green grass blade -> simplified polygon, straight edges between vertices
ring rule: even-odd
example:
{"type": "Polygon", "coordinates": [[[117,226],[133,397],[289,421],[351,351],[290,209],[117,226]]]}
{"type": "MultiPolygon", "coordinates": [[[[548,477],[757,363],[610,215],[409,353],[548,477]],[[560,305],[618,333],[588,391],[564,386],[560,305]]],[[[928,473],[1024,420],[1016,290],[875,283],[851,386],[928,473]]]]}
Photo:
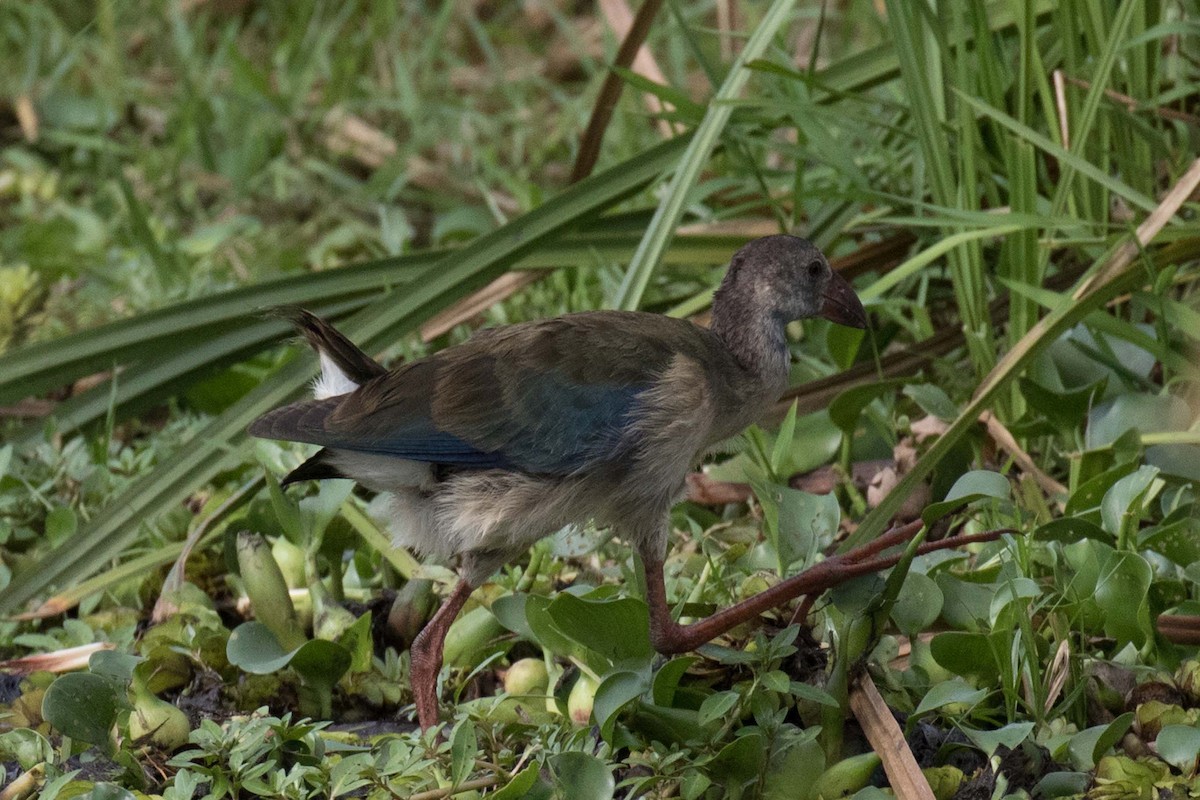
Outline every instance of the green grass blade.
{"type": "Polygon", "coordinates": [[[649,282],[674,234],[693,189],[733,111],[732,101],[736,100],[752,72],[745,65],[761,56],[788,17],[795,0],[774,0],[732,67],[724,82],[713,98],[707,111],[677,169],[663,200],[659,205],[642,241],[627,270],[614,300],[614,306],[623,309],[638,309],[649,282]]]}
{"type": "Polygon", "coordinates": [[[1072,295],[1038,322],[997,364],[978,387],[972,399],[959,416],[901,480],[867,516],[856,530],[839,548],[842,553],[879,536],[903,503],[966,432],[976,425],[980,414],[989,407],[1000,391],[1019,375],[1030,362],[1064,332],[1117,295],[1144,281],[1146,276],[1139,268],[1138,252],[1154,239],[1186,199],[1200,184],[1200,160],[1197,160],[1133,237],[1124,240],[1081,279],[1072,295]]]}
{"type": "MultiPolygon", "coordinates": [[[[0,613],[11,612],[53,585],[82,580],[102,569],[137,535],[139,523],[183,501],[197,487],[244,459],[245,428],[255,417],[299,393],[312,373],[310,360],[293,358],[276,373],[216,418],[190,442],[117,497],[71,540],[39,559],[38,563],[14,576],[10,584],[0,591],[0,613]]],[[[542,206],[440,260],[433,269],[433,277],[402,297],[386,295],[343,323],[344,333],[374,352],[505,271],[516,261],[589,215],[594,215],[632,194],[670,167],[687,145],[689,136],[681,136],[576,184],[542,206]]]]}

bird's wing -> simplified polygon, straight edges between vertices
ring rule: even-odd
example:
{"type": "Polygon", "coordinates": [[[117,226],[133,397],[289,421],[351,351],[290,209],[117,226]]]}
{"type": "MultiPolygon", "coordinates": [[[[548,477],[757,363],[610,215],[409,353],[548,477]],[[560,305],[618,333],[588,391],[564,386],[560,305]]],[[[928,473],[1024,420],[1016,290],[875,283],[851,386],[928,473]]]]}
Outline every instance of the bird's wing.
{"type": "Polygon", "coordinates": [[[620,455],[639,410],[639,395],[659,381],[677,354],[696,355],[708,345],[694,325],[656,315],[604,312],[576,315],[499,329],[381,376],[344,397],[298,403],[262,417],[250,430],[256,435],[305,441],[336,448],[464,467],[509,467],[541,474],[565,475],[620,455]]]}

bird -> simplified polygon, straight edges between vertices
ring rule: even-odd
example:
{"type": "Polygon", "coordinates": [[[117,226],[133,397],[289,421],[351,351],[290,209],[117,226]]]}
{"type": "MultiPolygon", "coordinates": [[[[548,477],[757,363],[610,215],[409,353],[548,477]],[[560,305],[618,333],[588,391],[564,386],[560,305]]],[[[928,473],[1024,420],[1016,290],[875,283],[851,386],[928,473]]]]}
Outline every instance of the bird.
{"type": "Polygon", "coordinates": [[[283,483],[344,477],[381,494],[395,544],[457,566],[459,581],[410,646],[410,676],[419,725],[426,730],[438,723],[437,682],[446,632],[476,586],[538,541],[570,524],[591,522],[610,529],[641,555],[646,572],[651,644],[662,654],[686,652],[761,611],[752,608],[687,626],[676,624],[667,603],[662,569],[668,543],[670,509],[685,495],[687,476],[704,457],[760,418],[787,387],[790,361],[786,325],[813,316],[856,328],[867,328],[867,315],[858,297],[815,245],[800,237],[782,234],[753,239],[735,252],[712,302],[709,327],[656,313],[612,310],[588,311],[481,330],[462,343],[387,370],[324,320],[300,308],[286,312],[320,359],[320,373],[313,383],[313,397],[263,413],[247,430],[256,437],[314,444],[322,448],[284,478],[283,483]]]}

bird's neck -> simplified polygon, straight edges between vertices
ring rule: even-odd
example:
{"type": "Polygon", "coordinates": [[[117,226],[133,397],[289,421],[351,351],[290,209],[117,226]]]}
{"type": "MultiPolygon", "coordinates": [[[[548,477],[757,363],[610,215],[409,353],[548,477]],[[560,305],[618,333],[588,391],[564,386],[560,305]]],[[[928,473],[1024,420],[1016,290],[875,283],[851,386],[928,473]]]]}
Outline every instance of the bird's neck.
{"type": "Polygon", "coordinates": [[[786,321],[776,314],[768,314],[737,297],[723,297],[713,310],[711,329],[740,364],[762,382],[765,392],[773,396],[783,391],[787,386],[790,358],[786,337],[786,321]]]}

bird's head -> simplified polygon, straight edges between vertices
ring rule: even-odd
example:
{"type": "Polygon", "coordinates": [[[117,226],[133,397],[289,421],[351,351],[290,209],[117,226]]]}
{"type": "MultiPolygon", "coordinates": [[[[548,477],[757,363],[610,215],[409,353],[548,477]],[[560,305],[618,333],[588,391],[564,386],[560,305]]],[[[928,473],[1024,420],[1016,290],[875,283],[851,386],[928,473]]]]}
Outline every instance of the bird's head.
{"type": "Polygon", "coordinates": [[[788,235],[772,235],[749,242],[735,254],[716,298],[717,304],[739,297],[753,308],[780,318],[784,322],[819,316],[850,327],[867,328],[867,319],[862,304],[846,280],[833,271],[823,253],[808,240],[788,235]]]}

